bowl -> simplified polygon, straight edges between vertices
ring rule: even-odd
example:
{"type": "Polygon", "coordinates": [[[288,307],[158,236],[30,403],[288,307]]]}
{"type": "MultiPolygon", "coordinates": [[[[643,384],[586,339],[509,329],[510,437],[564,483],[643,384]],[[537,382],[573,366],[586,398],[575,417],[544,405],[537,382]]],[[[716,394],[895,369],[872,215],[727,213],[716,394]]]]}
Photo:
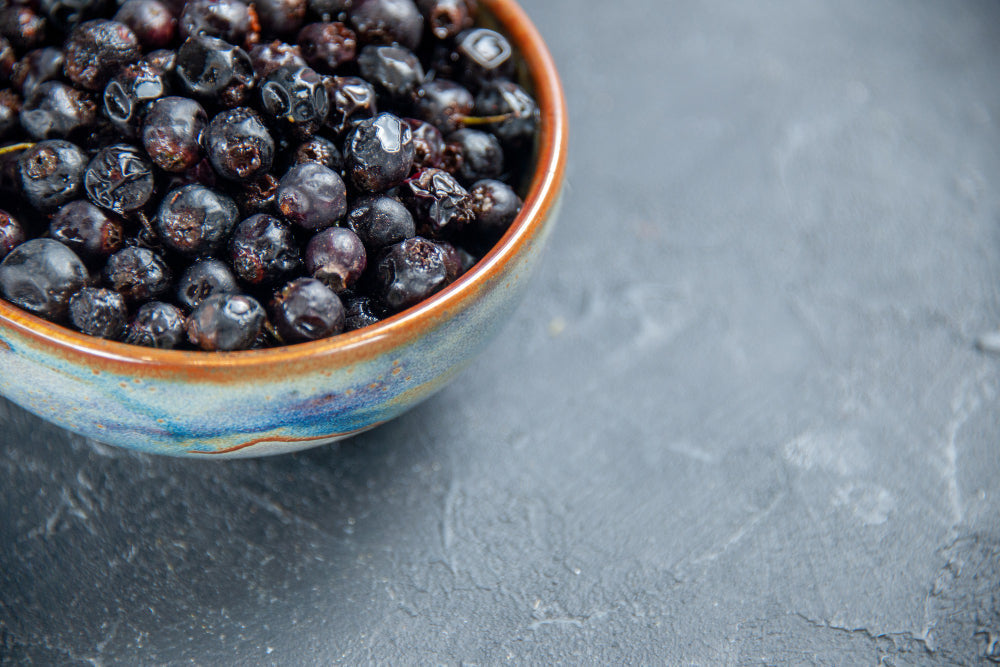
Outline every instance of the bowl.
{"type": "Polygon", "coordinates": [[[533,91],[542,114],[536,159],[523,209],[506,234],[476,266],[444,290],[417,305],[375,325],[319,341],[271,349],[223,353],[147,349],[88,336],[40,319],[0,299],[0,394],[43,419],[100,442],[155,454],[198,457],[245,457],[285,453],[342,439],[382,424],[420,403],[451,381],[497,333],[521,297],[557,216],[567,150],[567,117],[561,85],[550,54],[524,11],[513,0],[480,0],[486,21],[495,23],[510,40],[522,61],[523,84],[533,91]]]}

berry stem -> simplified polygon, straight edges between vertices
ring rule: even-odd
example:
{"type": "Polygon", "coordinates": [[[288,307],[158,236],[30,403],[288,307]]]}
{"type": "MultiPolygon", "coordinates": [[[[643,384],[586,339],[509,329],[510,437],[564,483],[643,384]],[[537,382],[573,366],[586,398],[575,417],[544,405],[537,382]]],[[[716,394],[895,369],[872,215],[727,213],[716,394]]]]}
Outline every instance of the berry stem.
{"type": "Polygon", "coordinates": [[[511,117],[510,113],[487,116],[460,116],[459,120],[463,125],[468,126],[483,125],[497,123],[501,123],[507,120],[511,117]]]}
{"type": "Polygon", "coordinates": [[[29,149],[36,145],[34,142],[26,142],[24,143],[14,144],[6,146],[0,148],[0,157],[11,153],[29,149]]]}

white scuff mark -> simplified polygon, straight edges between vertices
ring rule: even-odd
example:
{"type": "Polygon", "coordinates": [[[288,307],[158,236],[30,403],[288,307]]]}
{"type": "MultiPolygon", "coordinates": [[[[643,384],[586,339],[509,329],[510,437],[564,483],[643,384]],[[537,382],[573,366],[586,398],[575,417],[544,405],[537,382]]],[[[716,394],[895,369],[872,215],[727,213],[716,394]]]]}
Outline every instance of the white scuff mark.
{"type": "Polygon", "coordinates": [[[951,404],[952,415],[945,429],[945,439],[943,451],[944,464],[941,471],[946,485],[947,497],[953,528],[961,524],[964,519],[964,513],[961,489],[958,480],[958,434],[971,417],[981,407],[982,399],[979,387],[983,378],[979,377],[974,384],[969,380],[963,382],[953,397],[951,404]]]}
{"type": "Polygon", "coordinates": [[[676,441],[667,445],[667,450],[673,453],[701,462],[709,464],[717,464],[718,460],[716,456],[710,452],[697,446],[690,442],[686,441],[676,441]]]}
{"type": "Polygon", "coordinates": [[[753,514],[738,527],[727,539],[713,547],[691,561],[694,566],[714,561],[743,539],[751,530],[774,511],[787,494],[787,491],[783,490],[777,493],[768,505],[759,511],[753,514]]]}
{"type": "Polygon", "coordinates": [[[842,434],[806,432],[787,443],[783,449],[786,460],[797,467],[806,470],[823,470],[836,473],[843,476],[849,475],[867,467],[868,463],[868,452],[861,444],[857,433],[850,432],[842,434]]]}
{"type": "Polygon", "coordinates": [[[864,485],[860,486],[853,483],[848,483],[835,490],[832,500],[832,506],[846,508],[866,525],[880,525],[885,523],[897,505],[895,499],[887,489],[877,485],[864,485]]]}

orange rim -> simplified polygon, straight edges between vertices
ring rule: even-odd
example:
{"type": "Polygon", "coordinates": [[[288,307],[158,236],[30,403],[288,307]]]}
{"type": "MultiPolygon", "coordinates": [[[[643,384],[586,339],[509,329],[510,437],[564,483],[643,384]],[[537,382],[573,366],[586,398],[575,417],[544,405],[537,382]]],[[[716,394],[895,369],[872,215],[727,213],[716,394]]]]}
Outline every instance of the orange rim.
{"type": "Polygon", "coordinates": [[[483,0],[484,6],[495,16],[526,63],[541,114],[538,160],[522,211],[509,230],[475,267],[445,289],[414,307],[369,327],[320,341],[262,350],[211,353],[144,348],[88,336],[34,316],[0,299],[0,329],[9,328],[24,336],[48,345],[53,351],[66,357],[85,358],[93,365],[128,368],[154,374],[216,375],[219,371],[287,369],[289,365],[322,357],[325,364],[333,368],[405,343],[430,328],[474,297],[482,286],[498,276],[510,260],[535,238],[559,196],[564,176],[567,150],[568,124],[564,95],[554,62],[540,35],[523,10],[512,0],[483,0]]]}

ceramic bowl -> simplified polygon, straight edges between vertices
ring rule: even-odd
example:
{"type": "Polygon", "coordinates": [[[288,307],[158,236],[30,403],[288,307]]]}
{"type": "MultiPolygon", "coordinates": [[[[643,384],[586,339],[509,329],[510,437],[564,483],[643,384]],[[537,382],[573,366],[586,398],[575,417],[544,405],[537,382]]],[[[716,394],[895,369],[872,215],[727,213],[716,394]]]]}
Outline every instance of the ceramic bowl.
{"type": "Polygon", "coordinates": [[[0,394],[44,419],[97,441],[150,453],[202,457],[246,457],[289,452],[344,438],[391,420],[436,392],[461,371],[500,329],[520,298],[557,215],[567,148],[567,121],[562,89],[550,54],[523,10],[513,0],[481,0],[481,7],[510,39],[524,64],[525,83],[534,93],[542,111],[536,164],[522,212],[503,238],[475,267],[443,291],[412,308],[375,325],[321,341],[258,351],[215,353],[147,349],[90,337],[34,317],[0,299],[0,394]]]}

